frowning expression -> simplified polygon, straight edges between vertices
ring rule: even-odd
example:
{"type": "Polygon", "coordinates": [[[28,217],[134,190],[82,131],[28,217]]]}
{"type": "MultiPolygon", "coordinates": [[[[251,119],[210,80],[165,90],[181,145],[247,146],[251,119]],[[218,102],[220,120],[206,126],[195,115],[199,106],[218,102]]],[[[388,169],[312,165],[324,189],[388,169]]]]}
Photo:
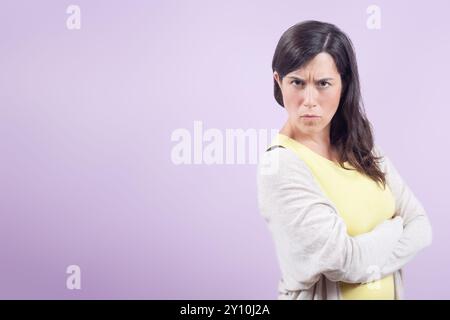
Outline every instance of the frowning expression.
{"type": "Polygon", "coordinates": [[[318,133],[324,130],[329,130],[329,126],[333,117],[336,112],[339,105],[342,85],[340,75],[335,64],[334,60],[330,54],[323,52],[317,55],[303,67],[297,70],[291,72],[284,76],[281,82],[279,75],[275,70],[274,77],[277,81],[281,89],[284,106],[288,113],[288,120],[293,128],[300,131],[305,134],[311,134],[318,133]],[[311,115],[314,117],[307,117],[311,115]]]}

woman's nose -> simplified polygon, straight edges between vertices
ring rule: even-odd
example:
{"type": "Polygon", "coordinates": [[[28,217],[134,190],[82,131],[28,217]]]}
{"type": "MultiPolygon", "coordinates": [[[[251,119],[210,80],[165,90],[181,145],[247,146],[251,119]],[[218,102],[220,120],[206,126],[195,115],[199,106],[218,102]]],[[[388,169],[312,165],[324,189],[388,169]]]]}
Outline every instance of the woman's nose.
{"type": "Polygon", "coordinates": [[[316,90],[315,88],[311,86],[307,86],[305,89],[304,94],[305,94],[304,99],[304,105],[307,106],[315,106],[316,104],[316,90]]]}

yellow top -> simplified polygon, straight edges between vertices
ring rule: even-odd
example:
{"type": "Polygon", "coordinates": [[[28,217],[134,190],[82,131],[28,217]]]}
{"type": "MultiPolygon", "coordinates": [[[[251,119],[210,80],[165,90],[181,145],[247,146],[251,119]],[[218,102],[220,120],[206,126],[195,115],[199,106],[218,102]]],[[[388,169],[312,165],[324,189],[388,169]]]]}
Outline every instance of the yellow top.
{"type": "MultiPolygon", "coordinates": [[[[338,210],[338,214],[342,217],[346,224],[349,236],[354,236],[371,231],[376,226],[385,220],[390,219],[395,214],[395,200],[388,186],[384,189],[371,179],[355,170],[349,170],[342,168],[339,164],[328,159],[313,151],[305,145],[285,135],[278,133],[272,145],[280,145],[293,151],[308,165],[324,193],[328,197],[338,210]]],[[[343,299],[395,299],[395,291],[393,275],[364,284],[339,283],[343,299]]],[[[377,270],[367,270],[373,273],[375,280],[377,277],[377,270]]],[[[344,162],[345,168],[353,168],[348,162],[344,162]]]]}

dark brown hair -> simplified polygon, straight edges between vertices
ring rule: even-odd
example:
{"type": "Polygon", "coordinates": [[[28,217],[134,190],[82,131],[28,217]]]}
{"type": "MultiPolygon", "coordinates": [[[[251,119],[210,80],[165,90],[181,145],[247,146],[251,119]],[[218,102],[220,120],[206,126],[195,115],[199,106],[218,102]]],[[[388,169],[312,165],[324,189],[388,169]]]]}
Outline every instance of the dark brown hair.
{"type": "MultiPolygon", "coordinates": [[[[277,71],[281,82],[285,75],[302,67],[320,53],[325,52],[332,56],[342,80],[342,90],[339,105],[336,112],[331,121],[330,134],[330,142],[336,149],[338,153],[340,166],[346,169],[343,164],[346,160],[359,172],[366,175],[376,182],[381,182],[384,188],[386,184],[385,173],[380,169],[378,164],[381,157],[377,157],[374,152],[374,141],[372,131],[372,127],[365,114],[363,100],[361,94],[359,77],[355,52],[351,41],[348,36],[333,24],[312,20],[308,20],[294,25],[284,32],[278,43],[273,57],[272,66],[273,72],[277,71]]],[[[277,102],[284,107],[281,89],[274,78],[274,95],[277,102]]]]}

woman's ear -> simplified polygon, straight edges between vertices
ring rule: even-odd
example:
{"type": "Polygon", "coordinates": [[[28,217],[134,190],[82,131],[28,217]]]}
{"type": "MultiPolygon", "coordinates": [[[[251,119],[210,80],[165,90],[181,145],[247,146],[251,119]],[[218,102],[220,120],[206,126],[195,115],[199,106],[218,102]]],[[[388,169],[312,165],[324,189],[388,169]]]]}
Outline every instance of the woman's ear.
{"type": "Polygon", "coordinates": [[[281,85],[281,81],[279,75],[277,71],[274,71],[274,75],[273,73],[274,78],[277,82],[280,88],[280,90],[282,90],[281,85]]]}

